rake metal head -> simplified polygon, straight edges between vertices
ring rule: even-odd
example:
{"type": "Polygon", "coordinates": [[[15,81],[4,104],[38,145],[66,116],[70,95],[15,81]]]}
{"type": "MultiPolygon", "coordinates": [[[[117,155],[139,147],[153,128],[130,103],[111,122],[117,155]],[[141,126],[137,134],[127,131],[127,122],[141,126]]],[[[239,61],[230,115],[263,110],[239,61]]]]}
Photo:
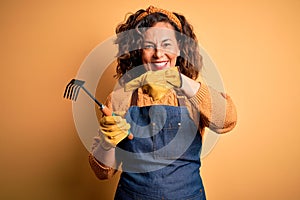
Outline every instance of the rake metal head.
{"type": "Polygon", "coordinates": [[[76,101],[79,93],[80,88],[82,88],[85,82],[85,81],[74,79],[72,79],[68,84],[66,87],[65,92],[64,90],[64,95],[63,97],[71,100],[76,101]]]}

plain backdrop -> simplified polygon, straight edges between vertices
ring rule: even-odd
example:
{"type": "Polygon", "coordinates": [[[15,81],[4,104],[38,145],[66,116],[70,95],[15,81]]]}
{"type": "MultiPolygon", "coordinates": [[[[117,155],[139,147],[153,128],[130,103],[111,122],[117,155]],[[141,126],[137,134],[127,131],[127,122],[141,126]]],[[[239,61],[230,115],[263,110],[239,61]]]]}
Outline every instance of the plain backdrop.
{"type": "MultiPolygon", "coordinates": [[[[203,159],[201,171],[209,200],[249,200],[284,199],[295,200],[300,199],[300,127],[300,100],[299,78],[300,72],[300,0],[245,0],[241,1],[221,0],[157,0],[104,1],[90,0],[61,1],[15,0],[1,0],[0,5],[0,77],[1,104],[0,114],[0,199],[45,200],[73,200],[94,199],[109,200],[113,198],[118,176],[109,181],[98,181],[88,165],[88,153],[79,138],[73,120],[71,102],[62,98],[66,84],[74,77],[84,59],[94,47],[113,35],[117,25],[124,20],[126,13],[153,5],[183,14],[194,27],[198,40],[212,58],[222,76],[226,90],[234,100],[238,113],[238,123],[234,130],[222,136],[211,153],[203,159]]],[[[102,91],[98,96],[102,101],[112,88],[114,71],[112,68],[98,84],[102,91]]]]}

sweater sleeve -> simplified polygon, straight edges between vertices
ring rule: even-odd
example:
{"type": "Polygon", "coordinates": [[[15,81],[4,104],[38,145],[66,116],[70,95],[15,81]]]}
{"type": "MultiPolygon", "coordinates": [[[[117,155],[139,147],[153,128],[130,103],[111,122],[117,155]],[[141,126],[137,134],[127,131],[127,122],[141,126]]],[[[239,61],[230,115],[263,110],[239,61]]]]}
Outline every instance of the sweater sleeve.
{"type": "Polygon", "coordinates": [[[201,82],[200,87],[195,96],[194,96],[189,99],[192,104],[200,113],[200,120],[202,124],[217,133],[225,133],[231,130],[235,127],[237,120],[237,115],[235,106],[232,100],[229,95],[219,92],[212,88],[201,82]]]}
{"type": "Polygon", "coordinates": [[[91,154],[89,154],[89,163],[91,167],[91,168],[95,174],[98,179],[103,180],[109,179],[113,177],[113,175],[118,171],[110,167],[108,167],[101,163],[91,154]]]}

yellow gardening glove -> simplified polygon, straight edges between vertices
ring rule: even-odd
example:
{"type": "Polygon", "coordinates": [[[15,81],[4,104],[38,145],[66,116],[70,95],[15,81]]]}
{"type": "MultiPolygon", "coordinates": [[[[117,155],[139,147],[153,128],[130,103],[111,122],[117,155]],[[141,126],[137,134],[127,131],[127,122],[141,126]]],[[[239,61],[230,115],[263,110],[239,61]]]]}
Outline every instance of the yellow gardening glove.
{"type": "Polygon", "coordinates": [[[128,136],[130,127],[130,124],[127,123],[125,119],[120,116],[105,116],[100,119],[100,131],[99,133],[101,137],[101,144],[104,149],[109,149],[112,147],[116,147],[117,144],[128,136]]]}
{"type": "Polygon", "coordinates": [[[143,93],[147,94],[151,97],[152,97],[154,101],[161,99],[170,89],[171,88],[164,87],[157,84],[149,84],[151,83],[147,84],[143,86],[142,87],[143,93]]]}
{"type": "Polygon", "coordinates": [[[181,87],[181,77],[177,67],[171,67],[171,68],[155,71],[149,71],[125,84],[125,91],[129,91],[134,90],[140,87],[142,87],[144,92],[151,96],[154,100],[158,100],[162,97],[172,88],[177,87],[177,88],[181,87]]]}

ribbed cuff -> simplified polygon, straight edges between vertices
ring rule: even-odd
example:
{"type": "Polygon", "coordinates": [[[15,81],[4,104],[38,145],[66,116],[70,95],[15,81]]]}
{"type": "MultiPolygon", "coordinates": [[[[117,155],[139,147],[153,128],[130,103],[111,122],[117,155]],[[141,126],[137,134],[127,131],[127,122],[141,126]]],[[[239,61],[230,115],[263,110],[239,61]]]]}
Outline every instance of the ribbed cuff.
{"type": "Polygon", "coordinates": [[[197,105],[198,105],[203,102],[203,101],[209,92],[208,86],[203,83],[200,83],[200,87],[195,96],[194,96],[189,99],[192,104],[197,105]]]}

